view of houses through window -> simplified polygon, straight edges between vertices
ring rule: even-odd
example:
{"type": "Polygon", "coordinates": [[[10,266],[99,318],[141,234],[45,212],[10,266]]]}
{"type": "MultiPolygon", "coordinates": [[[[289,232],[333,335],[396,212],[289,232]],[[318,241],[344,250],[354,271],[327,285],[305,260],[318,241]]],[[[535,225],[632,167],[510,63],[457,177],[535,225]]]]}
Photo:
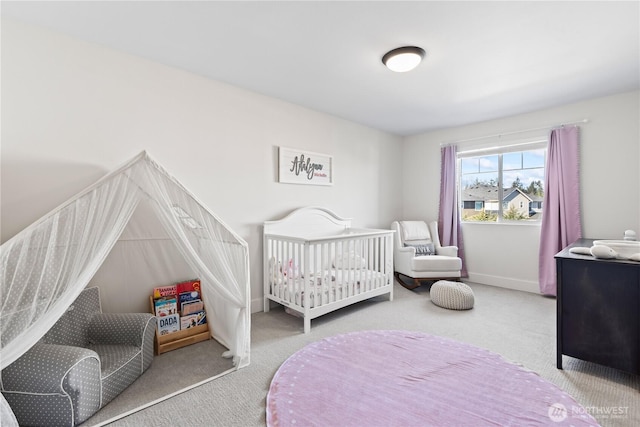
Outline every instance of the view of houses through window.
{"type": "Polygon", "coordinates": [[[458,157],[459,185],[459,198],[461,205],[461,215],[462,221],[472,222],[483,221],[497,222],[512,221],[540,221],[542,214],[542,206],[544,198],[544,173],[546,150],[545,145],[541,143],[528,150],[499,152],[497,151],[485,152],[481,155],[473,155],[469,153],[460,153],[458,157]]]}

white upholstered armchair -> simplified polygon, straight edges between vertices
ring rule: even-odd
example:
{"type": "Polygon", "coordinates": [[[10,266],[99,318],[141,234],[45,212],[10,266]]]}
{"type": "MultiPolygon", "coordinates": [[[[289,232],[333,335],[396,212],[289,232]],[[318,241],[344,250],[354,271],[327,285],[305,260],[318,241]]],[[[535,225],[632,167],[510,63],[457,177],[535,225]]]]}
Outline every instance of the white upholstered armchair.
{"type": "Polygon", "coordinates": [[[394,237],[394,270],[396,278],[400,284],[410,289],[420,286],[422,280],[427,281],[433,281],[442,279],[459,280],[461,275],[462,261],[457,255],[459,249],[455,246],[441,246],[436,220],[428,224],[423,221],[394,221],[390,227],[395,230],[394,237]]]}

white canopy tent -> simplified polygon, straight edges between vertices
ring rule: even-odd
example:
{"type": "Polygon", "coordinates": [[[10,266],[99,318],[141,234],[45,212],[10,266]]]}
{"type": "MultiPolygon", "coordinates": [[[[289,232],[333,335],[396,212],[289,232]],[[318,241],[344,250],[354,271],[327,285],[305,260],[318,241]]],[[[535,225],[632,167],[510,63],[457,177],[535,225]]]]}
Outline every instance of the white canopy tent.
{"type": "MultiPolygon", "coordinates": [[[[154,280],[159,280],[154,272],[189,272],[182,279],[199,278],[212,336],[228,349],[224,356],[232,357],[236,370],[249,365],[250,345],[250,290],[248,245],[147,154],[143,152],[37,221],[3,244],[0,249],[1,282],[0,287],[0,369],[8,366],[35,344],[63,314],[99,271],[101,294],[109,294],[115,305],[120,300],[124,306],[137,295],[141,307],[148,310],[148,298],[153,286],[148,283],[113,283],[113,277],[147,274],[154,280]],[[115,274],[110,274],[101,268],[109,256],[110,261],[104,265],[115,274]],[[171,269],[173,260],[179,267],[171,269]]],[[[157,286],[172,284],[167,276],[167,282],[156,283],[157,286]]]]}

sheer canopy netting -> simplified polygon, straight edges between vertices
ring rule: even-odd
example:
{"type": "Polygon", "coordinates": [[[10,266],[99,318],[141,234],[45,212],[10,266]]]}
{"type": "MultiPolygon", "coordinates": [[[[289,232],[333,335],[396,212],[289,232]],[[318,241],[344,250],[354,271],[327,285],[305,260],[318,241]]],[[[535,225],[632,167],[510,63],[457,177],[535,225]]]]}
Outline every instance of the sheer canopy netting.
{"type": "Polygon", "coordinates": [[[248,365],[250,348],[249,273],[248,245],[203,205],[173,177],[143,152],[122,167],[108,175],[18,234],[1,246],[0,257],[2,278],[0,300],[0,362],[2,368],[8,366],[38,341],[68,308],[96,273],[115,244],[141,201],[151,206],[163,228],[191,269],[201,281],[202,297],[207,307],[209,322],[217,340],[230,349],[227,356],[233,356],[237,368],[248,365]]]}

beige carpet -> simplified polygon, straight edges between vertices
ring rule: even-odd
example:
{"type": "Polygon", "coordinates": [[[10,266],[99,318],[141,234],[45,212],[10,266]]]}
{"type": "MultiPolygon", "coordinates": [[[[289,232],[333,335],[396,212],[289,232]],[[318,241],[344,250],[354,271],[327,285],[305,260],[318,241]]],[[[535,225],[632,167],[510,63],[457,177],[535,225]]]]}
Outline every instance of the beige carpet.
{"type": "MultiPolygon", "coordinates": [[[[604,426],[640,426],[640,377],[564,356],[564,370],[556,370],[555,335],[556,304],[554,299],[533,294],[470,283],[475,293],[475,307],[468,311],[451,311],[436,306],[430,302],[426,285],[411,292],[396,284],[394,301],[390,302],[383,297],[357,304],[313,320],[311,334],[302,334],[302,320],[287,314],[281,309],[275,309],[267,313],[255,313],[252,318],[252,342],[251,365],[141,411],[114,422],[113,426],[265,426],[265,399],[272,378],[278,368],[289,356],[309,343],[328,336],[357,330],[378,329],[405,329],[446,336],[490,350],[539,374],[568,392],[604,426]]],[[[415,396],[417,405],[420,397],[415,396]]]]}
{"type": "Polygon", "coordinates": [[[137,380],[122,393],[83,424],[83,427],[98,425],[122,414],[177,392],[183,389],[221,374],[233,368],[232,361],[221,356],[227,349],[213,339],[175,350],[156,356],[150,368],[137,380]]]}

